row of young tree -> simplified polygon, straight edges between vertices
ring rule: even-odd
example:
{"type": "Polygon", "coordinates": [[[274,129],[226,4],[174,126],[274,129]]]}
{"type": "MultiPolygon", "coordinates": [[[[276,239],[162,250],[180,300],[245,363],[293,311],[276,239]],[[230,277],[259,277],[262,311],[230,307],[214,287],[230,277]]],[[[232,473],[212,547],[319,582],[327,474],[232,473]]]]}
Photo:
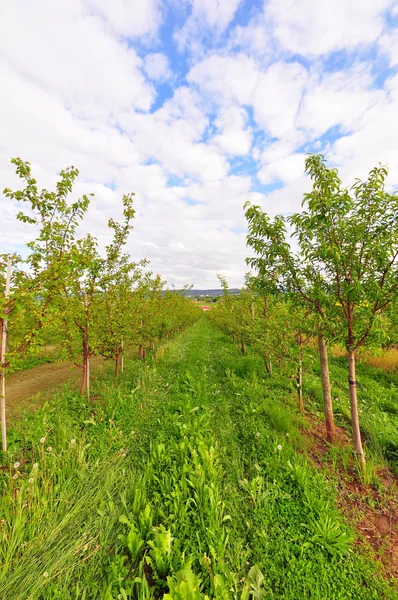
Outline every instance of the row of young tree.
{"type": "MultiPolygon", "coordinates": [[[[306,170],[313,182],[312,191],[304,195],[303,211],[289,216],[278,215],[272,219],[259,206],[245,205],[248,228],[247,245],[256,253],[246,261],[257,273],[248,278],[246,289],[236,301],[227,294],[212,315],[225,330],[236,337],[245,353],[245,344],[250,343],[262,352],[268,373],[272,374],[272,361],[294,365],[300,409],[303,409],[302,380],[306,367],[304,347],[317,339],[320,362],[327,436],[330,442],[335,442],[335,430],[327,348],[332,343],[341,343],[347,351],[348,384],[354,445],[363,473],[366,469],[358,412],[356,370],[356,357],[359,347],[379,345],[391,335],[396,325],[398,286],[398,196],[385,190],[386,167],[373,168],[365,182],[357,180],[350,190],[344,188],[336,169],[328,168],[322,155],[310,155],[306,160],[306,170]]],[[[227,290],[226,282],[221,278],[222,286],[227,290]]]]}
{"type": "Polygon", "coordinates": [[[0,326],[2,333],[1,356],[1,393],[2,449],[6,450],[5,380],[7,371],[25,354],[34,352],[51,338],[51,346],[58,345],[62,355],[71,359],[81,370],[81,393],[90,395],[90,358],[95,354],[114,360],[116,377],[123,366],[125,353],[137,349],[139,358],[145,358],[147,346],[153,349],[154,344],[195,321],[202,313],[191,301],[176,292],[163,290],[164,282],[146,269],[147,261],[133,262],[125,249],[134,219],[133,194],[123,196],[123,223],[110,219],[108,223],[112,239],[102,255],[99,250],[97,239],[90,234],[79,238],[78,231],[89,206],[90,198],[86,196],[74,201],[67,201],[79,172],[74,167],[61,171],[55,191],[39,190],[32,174],[30,164],[19,159],[12,159],[17,175],[24,181],[21,191],[3,190],[6,196],[25,205],[25,210],[17,213],[17,219],[33,226],[35,238],[27,244],[28,257],[0,255],[0,326]]]}

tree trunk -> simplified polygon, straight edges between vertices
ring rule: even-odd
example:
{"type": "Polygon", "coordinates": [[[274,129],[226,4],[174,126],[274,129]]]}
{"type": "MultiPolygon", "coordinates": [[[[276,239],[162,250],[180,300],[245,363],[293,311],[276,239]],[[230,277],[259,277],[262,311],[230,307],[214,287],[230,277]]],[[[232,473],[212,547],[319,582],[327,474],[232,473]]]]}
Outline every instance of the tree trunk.
{"type": "Polygon", "coordinates": [[[121,343],[121,372],[123,375],[124,371],[124,343],[122,338],[121,343]]]}
{"type": "Polygon", "coordinates": [[[89,361],[90,357],[89,336],[89,305],[86,292],[84,293],[83,298],[85,309],[84,339],[83,340],[83,373],[82,380],[81,395],[86,390],[88,401],[90,398],[90,365],[89,361]]]}
{"type": "Polygon", "coordinates": [[[269,301],[268,296],[265,296],[264,298],[263,315],[266,320],[268,317],[268,305],[269,301]]]}
{"type": "Polygon", "coordinates": [[[138,356],[139,360],[143,360],[144,358],[144,346],[140,344],[139,347],[138,352],[138,356]]]}
{"type": "Polygon", "coordinates": [[[302,370],[302,359],[300,355],[299,359],[299,363],[297,369],[297,376],[296,381],[297,381],[298,403],[300,412],[304,412],[304,406],[302,388],[303,375],[302,370]]]}
{"type": "Polygon", "coordinates": [[[264,360],[264,363],[268,374],[271,379],[272,376],[272,364],[270,358],[269,361],[265,352],[263,356],[264,360]]]}
{"type": "Polygon", "coordinates": [[[241,350],[243,355],[246,355],[246,346],[245,342],[242,341],[241,344],[241,350]]]}
{"type": "Polygon", "coordinates": [[[153,351],[155,347],[154,344],[154,342],[152,341],[150,341],[150,350],[151,350],[153,351]]]}
{"type": "Polygon", "coordinates": [[[83,395],[86,389],[87,379],[87,364],[85,359],[83,356],[82,373],[82,381],[80,393],[83,395]]]}
{"type": "MultiPolygon", "coordinates": [[[[1,401],[0,405],[2,438],[2,449],[5,453],[7,449],[6,422],[6,414],[5,409],[6,395],[5,389],[6,361],[5,356],[6,352],[7,332],[7,324],[8,322],[7,317],[2,320],[2,330],[1,353],[1,401]]],[[[5,293],[5,298],[6,300],[9,294],[11,275],[11,259],[9,256],[7,264],[7,271],[5,293]]]]}
{"type": "Polygon", "coordinates": [[[359,458],[362,473],[366,474],[366,463],[362,443],[359,422],[357,399],[356,369],[355,350],[350,350],[348,358],[349,376],[349,391],[350,395],[351,417],[354,444],[355,450],[359,458]]]}
{"type": "Polygon", "coordinates": [[[330,379],[327,348],[325,339],[320,333],[318,336],[318,346],[319,350],[321,374],[324,405],[324,411],[325,417],[327,438],[329,442],[334,443],[336,438],[333,410],[332,400],[330,379]]]}
{"type": "Polygon", "coordinates": [[[86,361],[86,369],[87,379],[86,383],[87,395],[88,401],[90,398],[90,351],[88,347],[88,351],[86,361]]]}
{"type": "Polygon", "coordinates": [[[302,349],[303,341],[302,336],[299,332],[296,336],[296,342],[298,346],[299,351],[298,352],[298,361],[296,381],[297,385],[298,399],[299,408],[300,412],[304,412],[304,406],[302,390],[303,376],[303,367],[302,369],[303,355],[302,349]]]}
{"type": "Polygon", "coordinates": [[[86,333],[83,343],[83,370],[82,377],[81,394],[87,393],[88,399],[90,394],[89,385],[89,379],[90,375],[89,370],[89,356],[90,352],[87,340],[87,335],[86,333]]]}

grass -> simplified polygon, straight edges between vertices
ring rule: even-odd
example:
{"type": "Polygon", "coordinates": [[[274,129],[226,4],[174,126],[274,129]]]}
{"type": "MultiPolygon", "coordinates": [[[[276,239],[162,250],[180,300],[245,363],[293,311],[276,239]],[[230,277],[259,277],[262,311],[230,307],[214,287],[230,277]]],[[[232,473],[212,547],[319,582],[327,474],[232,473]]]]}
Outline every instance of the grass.
{"type": "Polygon", "coordinates": [[[69,389],[59,393],[43,408],[16,425],[9,435],[11,456],[5,457],[1,483],[3,496],[0,586],[4,600],[100,599],[161,598],[178,600],[207,598],[348,599],[396,598],[395,590],[382,578],[376,563],[357,554],[353,532],[336,509],[336,488],[298,451],[306,450],[307,438],[300,433],[305,421],[296,413],[289,382],[267,380],[261,360],[251,356],[242,357],[232,343],[204,317],[143,363],[132,360],[119,383],[107,375],[96,380],[93,391],[95,398],[90,405],[69,389]]]}
{"type": "Polygon", "coordinates": [[[398,350],[395,348],[384,351],[379,355],[373,356],[371,355],[366,358],[366,362],[370,365],[386,371],[387,372],[395,372],[395,375],[398,371],[398,350]]]}
{"type": "MultiPolygon", "coordinates": [[[[368,360],[363,360],[357,364],[358,402],[360,422],[364,437],[365,452],[372,458],[379,462],[388,461],[389,465],[398,472],[398,380],[395,372],[379,368],[370,364],[368,360]]],[[[341,426],[350,429],[350,413],[347,380],[347,366],[345,357],[333,356],[330,361],[330,371],[336,423],[341,426]]],[[[319,366],[315,363],[312,369],[306,376],[304,382],[304,393],[307,399],[309,408],[320,414],[323,406],[322,391],[320,380],[319,366]]]]}
{"type": "Polygon", "coordinates": [[[33,354],[18,358],[13,364],[9,371],[10,374],[13,374],[41,365],[54,362],[55,358],[49,353],[41,353],[39,354],[33,354]]]}

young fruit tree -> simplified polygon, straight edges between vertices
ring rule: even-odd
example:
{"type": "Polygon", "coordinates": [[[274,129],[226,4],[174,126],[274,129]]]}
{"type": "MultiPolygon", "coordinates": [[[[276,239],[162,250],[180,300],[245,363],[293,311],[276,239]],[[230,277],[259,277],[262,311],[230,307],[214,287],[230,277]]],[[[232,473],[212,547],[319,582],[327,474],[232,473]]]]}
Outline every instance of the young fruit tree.
{"type": "Polygon", "coordinates": [[[306,159],[306,170],[313,182],[313,190],[305,195],[303,204],[306,210],[289,218],[295,229],[294,233],[307,260],[318,266],[324,292],[330,300],[327,312],[327,324],[334,323],[338,339],[344,342],[348,355],[348,376],[352,426],[355,449],[358,454],[362,471],[367,468],[362,444],[358,412],[356,370],[356,354],[358,349],[371,341],[371,337],[378,334],[382,323],[381,316],[398,295],[398,197],[395,192],[391,194],[385,190],[386,168],[382,166],[373,168],[366,181],[356,180],[350,191],[344,188],[336,170],[328,167],[321,155],[313,155],[306,159]]]}
{"type": "MultiPolygon", "coordinates": [[[[302,336],[307,337],[310,333],[304,325],[316,323],[313,332],[318,337],[326,430],[328,440],[333,443],[335,439],[335,429],[327,351],[324,328],[326,320],[325,306],[329,300],[320,285],[320,277],[316,266],[306,259],[300,248],[294,253],[288,240],[286,217],[277,215],[273,220],[257,206],[246,203],[245,214],[248,224],[247,244],[257,255],[246,259],[247,264],[255,269],[257,273],[252,282],[264,299],[264,317],[267,322],[270,318],[270,307],[275,308],[272,298],[290,297],[292,307],[296,307],[298,311],[312,311],[313,319],[306,318],[297,337],[298,341],[302,340],[302,336]]],[[[281,342],[282,348],[270,338],[268,342],[269,349],[265,351],[264,358],[267,366],[267,354],[269,363],[271,354],[286,352],[286,340],[281,342]]],[[[301,392],[302,378],[299,365],[298,379],[299,406],[304,406],[301,392]]],[[[301,344],[296,345],[300,348],[301,344]]]]}
{"type": "Polygon", "coordinates": [[[131,221],[134,217],[133,200],[133,194],[123,196],[123,209],[124,223],[120,224],[112,219],[108,221],[108,226],[113,232],[113,240],[106,248],[106,254],[98,282],[98,291],[94,314],[94,326],[98,350],[102,356],[114,360],[115,366],[115,376],[118,376],[120,366],[123,372],[123,355],[124,349],[130,342],[133,336],[131,321],[131,297],[133,293],[133,287],[141,280],[142,274],[140,268],[146,265],[147,261],[143,260],[138,263],[131,262],[130,255],[123,252],[125,246],[132,227],[131,221]]]}
{"type": "Polygon", "coordinates": [[[8,198],[27,204],[27,212],[18,212],[17,219],[34,227],[38,236],[26,245],[30,251],[25,261],[19,260],[21,267],[17,272],[14,265],[9,299],[5,290],[3,294],[4,305],[1,311],[3,338],[5,338],[5,316],[8,321],[8,341],[12,350],[2,353],[2,368],[1,372],[2,386],[2,427],[3,449],[6,450],[5,399],[4,378],[11,361],[26,352],[38,342],[39,335],[61,292],[63,279],[70,269],[68,258],[69,251],[74,241],[76,230],[90,204],[87,196],[68,204],[68,196],[72,190],[74,182],[79,171],[73,167],[61,171],[55,191],[39,190],[36,181],[32,175],[30,164],[17,158],[11,160],[16,168],[16,173],[25,184],[22,190],[13,191],[7,187],[3,193],[8,198]],[[18,312],[18,318],[13,318],[18,312]]]}
{"type": "Polygon", "coordinates": [[[2,449],[5,453],[7,449],[6,424],[5,397],[6,356],[7,331],[8,319],[8,315],[10,308],[8,301],[10,288],[12,260],[11,257],[7,257],[4,281],[1,282],[4,289],[2,296],[3,302],[2,302],[0,322],[1,326],[1,352],[0,356],[1,364],[1,379],[0,402],[1,419],[2,439],[2,449]]]}
{"type": "Polygon", "coordinates": [[[96,239],[89,234],[84,238],[77,240],[70,252],[69,257],[71,268],[69,275],[63,279],[63,294],[60,298],[59,311],[64,323],[65,333],[65,345],[68,356],[71,360],[76,360],[80,355],[82,363],[74,363],[82,369],[81,394],[86,393],[88,398],[90,397],[90,359],[95,350],[96,341],[93,337],[94,330],[93,326],[95,306],[98,296],[98,283],[102,273],[103,261],[98,252],[96,239]]]}

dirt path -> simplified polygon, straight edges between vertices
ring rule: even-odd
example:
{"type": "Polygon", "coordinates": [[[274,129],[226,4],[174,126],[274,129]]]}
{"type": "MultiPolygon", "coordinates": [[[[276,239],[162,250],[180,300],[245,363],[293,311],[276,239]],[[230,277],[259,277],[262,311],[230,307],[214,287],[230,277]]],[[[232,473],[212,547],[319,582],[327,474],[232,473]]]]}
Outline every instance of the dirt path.
{"type": "MultiPolygon", "coordinates": [[[[62,387],[65,382],[70,382],[72,386],[78,386],[80,381],[80,370],[69,361],[65,361],[60,363],[48,363],[19,372],[7,378],[6,383],[6,406],[7,420],[13,420],[19,418],[26,409],[34,410],[43,405],[50,395],[62,387]]],[[[99,368],[104,366],[104,361],[102,357],[93,357],[90,362],[91,371],[97,372],[99,368]]]]}

